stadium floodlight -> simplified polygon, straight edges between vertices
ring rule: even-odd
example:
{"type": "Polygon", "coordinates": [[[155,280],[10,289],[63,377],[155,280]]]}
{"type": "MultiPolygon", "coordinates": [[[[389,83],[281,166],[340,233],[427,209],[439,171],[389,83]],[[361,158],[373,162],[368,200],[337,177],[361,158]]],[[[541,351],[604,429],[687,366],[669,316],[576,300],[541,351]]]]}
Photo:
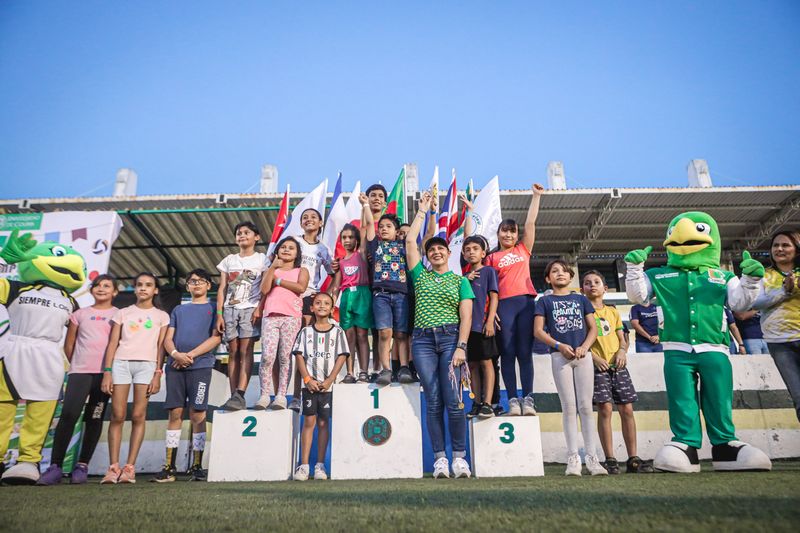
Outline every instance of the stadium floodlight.
{"type": "Polygon", "coordinates": [[[138,175],[133,169],[125,168],[120,168],[116,174],[116,179],[113,194],[114,197],[132,196],[136,196],[138,180],[138,175]]]}
{"type": "Polygon", "coordinates": [[[277,193],[278,189],[278,170],[275,165],[267,164],[261,167],[260,192],[263,193],[277,193]]]}
{"type": "Polygon", "coordinates": [[[552,190],[564,190],[567,188],[566,184],[566,180],[564,172],[564,167],[562,161],[550,161],[547,166],[548,188],[552,190]]]}
{"type": "Polygon", "coordinates": [[[713,186],[707,161],[703,159],[692,159],[689,163],[687,167],[689,187],[694,187],[709,188],[713,186]]]}

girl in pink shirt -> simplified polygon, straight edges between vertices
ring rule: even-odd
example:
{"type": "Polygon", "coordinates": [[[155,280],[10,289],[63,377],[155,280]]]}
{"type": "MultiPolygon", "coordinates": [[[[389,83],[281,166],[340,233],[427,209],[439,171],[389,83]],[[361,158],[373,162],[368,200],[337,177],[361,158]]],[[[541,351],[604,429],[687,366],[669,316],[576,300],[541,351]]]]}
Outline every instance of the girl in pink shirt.
{"type": "Polygon", "coordinates": [[[498,335],[501,358],[501,371],[509,399],[508,415],[536,415],[532,393],[534,376],[532,355],[533,341],[533,325],[536,292],[530,278],[530,260],[535,237],[535,227],[541,196],[545,189],[540,185],[535,183],[532,187],[532,196],[524,228],[523,238],[519,241],[519,230],[516,221],[512,219],[503,220],[498,228],[498,250],[488,256],[484,263],[497,271],[499,300],[497,314],[499,321],[498,335]],[[517,388],[516,363],[519,363],[522,399],[517,388]]]}
{"type": "MultiPolygon", "coordinates": [[[[358,381],[368,382],[367,372],[369,356],[368,330],[374,327],[372,312],[372,295],[369,284],[369,267],[366,259],[365,248],[360,250],[361,238],[359,229],[350,224],[346,224],[340,233],[340,240],[346,253],[345,257],[338,260],[339,267],[329,291],[335,300],[340,293],[341,297],[339,305],[339,324],[345,332],[348,343],[357,354],[360,369],[358,381]]],[[[355,383],[354,370],[354,361],[352,355],[348,355],[346,363],[348,372],[342,383],[355,383]]]]}
{"type": "Polygon", "coordinates": [[[79,309],[70,316],[64,347],[65,354],[70,362],[70,370],[60,416],[55,433],[50,465],[38,482],[39,485],[54,485],[60,483],[63,475],[62,465],[77,422],[82,412],[84,425],[79,458],[71,473],[71,484],[85,484],[88,477],[88,465],[101,435],[104,415],[110,397],[101,390],[103,361],[111,329],[111,319],[118,310],[111,302],[117,294],[114,277],[106,274],[98,276],[92,281],[90,291],[95,301],[91,307],[79,309]]]}
{"type": "Polygon", "coordinates": [[[286,237],[278,243],[276,257],[263,276],[261,286],[261,302],[253,316],[254,322],[263,317],[261,328],[261,341],[262,355],[259,373],[261,384],[261,395],[253,409],[259,410],[270,409],[285,409],[287,405],[286,395],[290,373],[292,356],[291,351],[296,337],[302,326],[302,295],[308,286],[309,278],[308,270],[301,267],[302,260],[300,244],[294,237],[286,237]],[[274,400],[270,404],[269,382],[273,375],[273,366],[277,357],[279,361],[279,377],[274,400]]]}

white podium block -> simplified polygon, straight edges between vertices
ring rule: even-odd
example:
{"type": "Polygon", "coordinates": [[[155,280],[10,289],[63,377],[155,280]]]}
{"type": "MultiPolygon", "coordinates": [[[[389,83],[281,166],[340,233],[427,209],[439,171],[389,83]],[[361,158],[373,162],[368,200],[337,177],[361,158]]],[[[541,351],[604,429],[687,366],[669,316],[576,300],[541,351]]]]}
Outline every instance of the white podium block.
{"type": "Polygon", "coordinates": [[[299,426],[299,416],[289,409],[277,411],[257,411],[245,410],[229,412],[219,411],[214,413],[212,436],[210,443],[208,481],[271,481],[291,479],[293,472],[297,447],[299,426]]]}
{"type": "Polygon", "coordinates": [[[471,421],[470,441],[473,472],[476,477],[523,477],[544,475],[539,417],[533,416],[505,416],[480,420],[474,417],[471,421]]]}
{"type": "Polygon", "coordinates": [[[421,478],[423,474],[420,388],[418,384],[403,385],[397,384],[381,387],[371,384],[336,385],[333,393],[331,472],[331,479],[362,479],[421,478]]]}

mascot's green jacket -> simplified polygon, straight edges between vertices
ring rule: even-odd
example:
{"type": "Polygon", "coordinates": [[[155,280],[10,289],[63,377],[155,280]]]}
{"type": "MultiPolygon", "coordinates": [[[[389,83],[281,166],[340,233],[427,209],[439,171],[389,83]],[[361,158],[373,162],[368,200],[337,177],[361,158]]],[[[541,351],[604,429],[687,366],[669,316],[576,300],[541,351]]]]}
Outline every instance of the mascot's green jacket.
{"type": "Polygon", "coordinates": [[[5,458],[19,400],[26,400],[24,417],[19,433],[19,455],[17,464],[2,474],[2,483],[35,483],[39,476],[38,463],[41,459],[41,451],[63,385],[64,375],[64,359],[61,345],[65,326],[71,313],[79,307],[70,294],[82,286],[86,279],[86,267],[82,256],[70,247],[52,242],[37,243],[29,233],[21,237],[15,229],[0,252],[0,258],[7,264],[17,264],[20,281],[0,280],[0,304],[6,306],[10,320],[10,337],[0,353],[0,459],[5,458]]]}
{"type": "Polygon", "coordinates": [[[749,309],[758,294],[759,280],[764,276],[764,267],[745,250],[741,264],[742,278],[720,268],[721,241],[717,224],[710,215],[700,212],[688,212],[677,216],[669,223],[664,244],[668,257],[667,266],[643,270],[643,265],[653,247],[629,252],[625,258],[627,264],[626,289],[629,300],[634,303],[643,303],[656,296],[659,304],[659,336],[665,350],[664,361],[665,384],[669,403],[669,418],[673,439],[655,456],[654,465],[658,470],[678,472],[700,472],[700,465],[697,451],[702,446],[701,406],[712,448],[713,465],[716,470],[768,470],[772,467],[769,458],[757,448],[737,440],[732,419],[733,380],[729,352],[730,337],[725,312],[725,306],[736,312],[749,309]]]}

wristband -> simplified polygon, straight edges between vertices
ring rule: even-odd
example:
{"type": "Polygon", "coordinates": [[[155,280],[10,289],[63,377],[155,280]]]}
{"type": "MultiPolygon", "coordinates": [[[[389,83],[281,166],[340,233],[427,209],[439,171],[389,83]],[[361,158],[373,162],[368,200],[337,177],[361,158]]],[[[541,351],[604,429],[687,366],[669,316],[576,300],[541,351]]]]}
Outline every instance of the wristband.
{"type": "Polygon", "coordinates": [[[277,278],[276,276],[274,284],[275,283],[276,286],[281,286],[281,278],[277,278]]]}
{"type": "Polygon", "coordinates": [[[221,316],[223,315],[223,311],[221,310],[217,310],[217,314],[221,316]]]}
{"type": "Polygon", "coordinates": [[[171,354],[169,355],[174,357],[175,353],[179,352],[178,351],[177,349],[173,349],[170,353],[171,354]]]}
{"type": "Polygon", "coordinates": [[[312,377],[310,376],[305,376],[303,379],[304,384],[308,384],[312,379],[312,377]]]}
{"type": "Polygon", "coordinates": [[[102,370],[105,372],[112,372],[112,368],[110,367],[106,367],[102,370]]]}
{"type": "Polygon", "coordinates": [[[431,214],[434,215],[438,212],[436,210],[432,209],[428,212],[431,214]]]}
{"type": "Polygon", "coordinates": [[[558,350],[560,344],[557,340],[554,346],[554,349],[558,350]]]}

